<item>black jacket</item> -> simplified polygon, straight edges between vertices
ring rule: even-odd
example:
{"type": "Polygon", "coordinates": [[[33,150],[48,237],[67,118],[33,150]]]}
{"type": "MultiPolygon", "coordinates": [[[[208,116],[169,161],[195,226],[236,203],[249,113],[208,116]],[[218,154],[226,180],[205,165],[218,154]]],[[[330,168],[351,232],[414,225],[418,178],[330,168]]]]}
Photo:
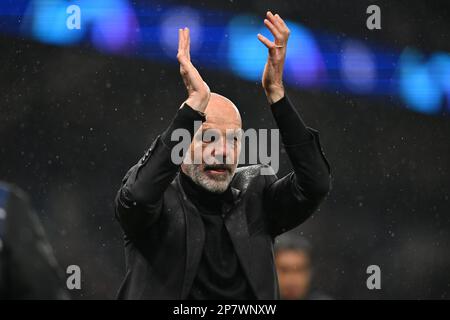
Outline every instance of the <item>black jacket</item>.
{"type": "MultiPolygon", "coordinates": [[[[177,113],[169,128],[161,135],[156,138],[141,160],[127,172],[116,198],[116,215],[125,233],[126,275],[118,294],[118,299],[185,299],[193,283],[202,252],[205,231],[198,211],[185,194],[178,177],[179,167],[171,162],[171,142],[167,137],[176,128],[184,127],[193,133],[193,120],[204,121],[204,117],[185,104],[177,113]]],[[[316,130],[305,127],[289,100],[286,96],[272,107],[285,147],[294,169],[291,173],[280,179],[274,174],[261,176],[260,169],[268,166],[258,165],[238,168],[232,182],[233,204],[223,208],[225,215],[225,224],[249,283],[258,299],[278,299],[279,295],[272,246],[276,236],[301,224],[314,212],[330,189],[330,167],[323,153],[316,130]],[[293,136],[303,135],[300,143],[287,146],[286,141],[294,141],[293,136]],[[277,110],[288,110],[288,117],[277,116],[277,110]],[[298,118],[294,125],[291,118],[298,118]]]]}

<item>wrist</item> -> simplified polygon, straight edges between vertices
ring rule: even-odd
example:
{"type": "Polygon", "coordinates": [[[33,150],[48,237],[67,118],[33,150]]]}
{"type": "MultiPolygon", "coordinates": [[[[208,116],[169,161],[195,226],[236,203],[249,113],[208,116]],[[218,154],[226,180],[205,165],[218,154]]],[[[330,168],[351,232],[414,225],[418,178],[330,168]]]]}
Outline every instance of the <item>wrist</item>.
{"type": "Polygon", "coordinates": [[[185,103],[190,106],[190,107],[196,111],[204,113],[205,110],[208,102],[204,100],[202,100],[189,98],[187,99],[186,99],[184,103],[185,103]]]}
{"type": "Polygon", "coordinates": [[[273,88],[269,90],[265,90],[265,93],[269,104],[273,104],[277,102],[283,98],[285,94],[285,92],[284,87],[276,87],[278,88],[273,88]]]}

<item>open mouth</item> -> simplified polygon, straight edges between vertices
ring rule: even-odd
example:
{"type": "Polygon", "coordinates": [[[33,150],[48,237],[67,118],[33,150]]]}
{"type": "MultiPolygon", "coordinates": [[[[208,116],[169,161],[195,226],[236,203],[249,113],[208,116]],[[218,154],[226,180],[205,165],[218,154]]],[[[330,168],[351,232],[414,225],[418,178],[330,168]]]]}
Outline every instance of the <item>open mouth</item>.
{"type": "Polygon", "coordinates": [[[205,169],[205,172],[213,174],[224,174],[228,172],[229,172],[229,168],[223,165],[206,165],[204,171],[205,169]]]}

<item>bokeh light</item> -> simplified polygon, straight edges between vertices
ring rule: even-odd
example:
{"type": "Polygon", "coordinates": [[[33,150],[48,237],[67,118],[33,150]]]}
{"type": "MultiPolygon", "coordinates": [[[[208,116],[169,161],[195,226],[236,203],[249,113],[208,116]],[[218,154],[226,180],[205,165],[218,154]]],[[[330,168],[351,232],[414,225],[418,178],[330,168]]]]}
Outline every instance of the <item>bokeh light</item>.
{"type": "Polygon", "coordinates": [[[416,111],[430,114],[438,112],[441,106],[442,92],[440,85],[436,82],[434,77],[432,76],[427,63],[419,53],[411,49],[406,49],[402,54],[400,58],[399,69],[399,75],[400,93],[408,107],[416,111]]]}
{"type": "Polygon", "coordinates": [[[345,83],[350,90],[357,93],[368,93],[373,89],[376,75],[376,67],[373,54],[365,45],[358,41],[352,40],[348,40],[343,45],[341,57],[341,74],[345,83]]]}

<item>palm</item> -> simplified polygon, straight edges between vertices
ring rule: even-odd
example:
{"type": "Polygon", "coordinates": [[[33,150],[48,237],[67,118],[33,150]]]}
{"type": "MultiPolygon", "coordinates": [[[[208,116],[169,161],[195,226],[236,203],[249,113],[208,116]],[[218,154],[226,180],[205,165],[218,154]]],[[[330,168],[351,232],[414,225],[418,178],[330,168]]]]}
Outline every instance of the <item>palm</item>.
{"type": "Polygon", "coordinates": [[[200,75],[198,71],[191,62],[190,57],[190,37],[188,27],[183,29],[179,29],[179,42],[177,58],[180,64],[180,73],[189,96],[186,102],[190,106],[199,111],[204,111],[209,101],[210,92],[209,88],[200,75]]]}
{"type": "MultiPolygon", "coordinates": [[[[274,93],[277,97],[276,98],[284,93],[283,82],[283,71],[286,54],[286,49],[290,31],[284,22],[278,14],[274,15],[270,11],[266,13],[268,18],[263,21],[274,37],[274,42],[271,41],[259,33],[257,38],[268,48],[269,54],[264,70],[262,80],[262,85],[265,90],[268,97],[274,93]]],[[[268,99],[272,101],[272,98],[268,99]]]]}

